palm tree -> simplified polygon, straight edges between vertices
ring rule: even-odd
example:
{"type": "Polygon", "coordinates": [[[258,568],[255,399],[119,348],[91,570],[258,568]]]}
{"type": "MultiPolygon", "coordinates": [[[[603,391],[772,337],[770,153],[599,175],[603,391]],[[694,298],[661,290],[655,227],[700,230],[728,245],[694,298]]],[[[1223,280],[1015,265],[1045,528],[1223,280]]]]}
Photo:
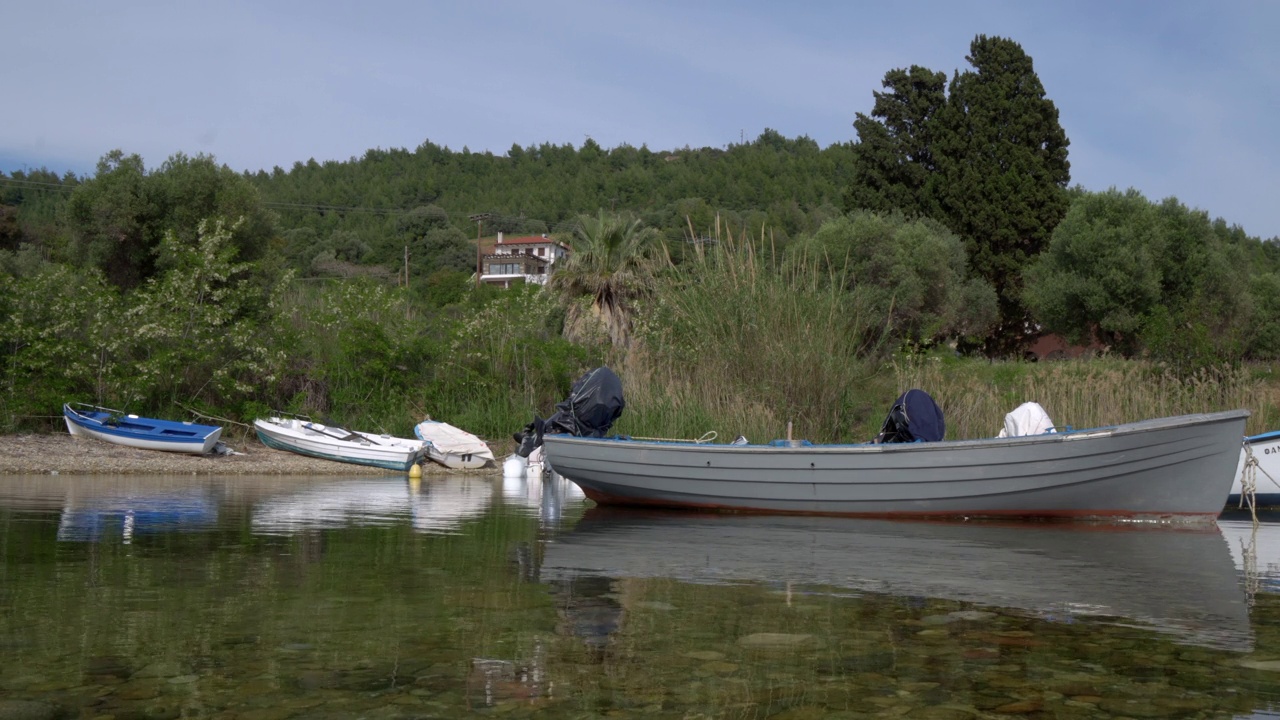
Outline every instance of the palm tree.
{"type": "Polygon", "coordinates": [[[610,214],[601,210],[596,217],[581,216],[570,240],[571,252],[556,268],[549,283],[569,304],[565,334],[572,340],[580,340],[589,334],[583,314],[584,305],[576,301],[585,297],[591,297],[590,312],[614,346],[626,349],[630,345],[632,302],[652,291],[654,274],[665,258],[656,229],[643,226],[640,220],[627,215],[610,214]]]}

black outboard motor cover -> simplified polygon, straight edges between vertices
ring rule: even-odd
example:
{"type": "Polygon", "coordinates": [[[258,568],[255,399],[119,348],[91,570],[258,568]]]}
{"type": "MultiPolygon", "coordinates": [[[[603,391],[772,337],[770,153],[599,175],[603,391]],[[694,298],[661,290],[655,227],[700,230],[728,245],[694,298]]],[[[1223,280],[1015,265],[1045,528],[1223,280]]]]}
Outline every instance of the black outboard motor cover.
{"type": "Polygon", "coordinates": [[[945,424],[942,412],[930,395],[922,390],[911,389],[901,395],[894,403],[875,442],[880,443],[893,443],[943,440],[945,433],[945,424]]]}
{"type": "Polygon", "coordinates": [[[545,420],[537,416],[522,432],[514,434],[519,446],[516,453],[526,458],[538,447],[542,445],[544,434],[568,434],[580,437],[603,437],[622,413],[625,406],[621,381],[613,371],[604,365],[583,375],[572,384],[569,397],[556,405],[556,412],[545,420]]]}

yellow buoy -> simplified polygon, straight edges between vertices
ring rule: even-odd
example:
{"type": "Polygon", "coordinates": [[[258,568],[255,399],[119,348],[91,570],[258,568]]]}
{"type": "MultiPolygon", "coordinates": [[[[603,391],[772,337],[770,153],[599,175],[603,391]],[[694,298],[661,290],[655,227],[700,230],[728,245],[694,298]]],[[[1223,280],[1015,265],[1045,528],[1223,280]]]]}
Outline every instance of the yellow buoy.
{"type": "Polygon", "coordinates": [[[409,468],[409,478],[421,478],[422,472],[420,465],[415,463],[409,468]]]}

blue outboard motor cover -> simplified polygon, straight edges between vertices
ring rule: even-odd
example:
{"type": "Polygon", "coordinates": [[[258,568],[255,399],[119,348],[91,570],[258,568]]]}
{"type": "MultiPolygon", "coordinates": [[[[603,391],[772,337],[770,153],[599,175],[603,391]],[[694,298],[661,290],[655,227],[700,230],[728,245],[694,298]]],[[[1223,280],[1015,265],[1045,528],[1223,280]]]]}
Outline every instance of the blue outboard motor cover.
{"type": "Polygon", "coordinates": [[[942,411],[930,395],[923,390],[911,389],[904,393],[895,401],[875,442],[884,443],[939,441],[943,439],[945,434],[945,424],[942,411]]]}

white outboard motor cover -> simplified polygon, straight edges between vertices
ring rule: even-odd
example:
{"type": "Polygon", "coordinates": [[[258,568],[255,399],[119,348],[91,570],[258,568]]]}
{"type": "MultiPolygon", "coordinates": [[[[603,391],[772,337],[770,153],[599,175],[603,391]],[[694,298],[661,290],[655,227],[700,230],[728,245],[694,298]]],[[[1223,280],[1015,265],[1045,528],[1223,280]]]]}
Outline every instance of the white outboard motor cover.
{"type": "Polygon", "coordinates": [[[1016,408],[1005,416],[1004,425],[998,436],[1002,438],[1051,433],[1055,432],[1053,423],[1042,406],[1035,402],[1026,402],[1016,408]]]}

